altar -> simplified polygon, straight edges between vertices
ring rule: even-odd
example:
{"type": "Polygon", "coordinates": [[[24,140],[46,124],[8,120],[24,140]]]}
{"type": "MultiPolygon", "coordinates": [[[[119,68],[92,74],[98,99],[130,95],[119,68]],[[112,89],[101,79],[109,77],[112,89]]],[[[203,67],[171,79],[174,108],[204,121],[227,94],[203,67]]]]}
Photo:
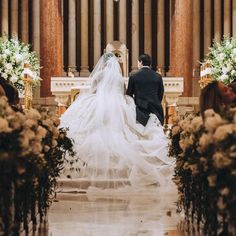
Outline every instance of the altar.
{"type": "MultiPolygon", "coordinates": [[[[91,85],[91,77],[51,77],[51,91],[54,96],[59,108],[59,113],[63,113],[63,112],[76,98],[79,94],[83,94],[87,93],[90,89],[91,85]]],[[[183,84],[184,82],[182,77],[163,77],[164,89],[163,107],[165,112],[168,112],[168,108],[172,107],[176,107],[178,100],[179,96],[181,96],[183,92],[183,84]]],[[[128,81],[128,77],[124,77],[127,86],[128,81]]]]}

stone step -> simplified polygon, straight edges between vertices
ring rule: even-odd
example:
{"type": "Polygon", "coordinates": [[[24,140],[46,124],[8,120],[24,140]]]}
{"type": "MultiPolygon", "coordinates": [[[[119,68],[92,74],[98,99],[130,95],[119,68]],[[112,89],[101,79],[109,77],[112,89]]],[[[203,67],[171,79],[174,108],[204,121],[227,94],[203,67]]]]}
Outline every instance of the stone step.
{"type": "Polygon", "coordinates": [[[58,180],[58,185],[57,192],[70,192],[77,193],[75,192],[81,193],[86,192],[86,191],[89,187],[93,187],[101,189],[114,189],[125,186],[130,186],[131,184],[129,180],[127,179],[114,179],[110,180],[102,179],[92,179],[94,180],[89,179],[85,179],[79,178],[77,179],[61,178],[59,179],[58,180]]]}

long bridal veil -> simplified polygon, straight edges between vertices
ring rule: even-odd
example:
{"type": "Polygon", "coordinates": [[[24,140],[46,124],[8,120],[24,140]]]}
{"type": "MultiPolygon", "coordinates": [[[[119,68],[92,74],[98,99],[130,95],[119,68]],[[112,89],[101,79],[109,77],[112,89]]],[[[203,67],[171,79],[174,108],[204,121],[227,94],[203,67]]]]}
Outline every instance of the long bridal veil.
{"type": "Polygon", "coordinates": [[[89,93],[79,96],[75,102],[70,106],[61,118],[61,127],[69,127],[69,136],[74,139],[74,147],[78,157],[79,161],[75,163],[73,167],[76,171],[70,171],[68,166],[65,171],[65,175],[69,175],[74,179],[89,179],[91,185],[99,186],[96,184],[103,181],[107,183],[109,187],[117,188],[125,185],[130,185],[135,188],[142,186],[148,186],[152,185],[159,186],[165,186],[173,170],[169,159],[167,156],[167,141],[159,121],[150,130],[146,130],[142,125],[136,123],[136,118],[135,105],[133,99],[124,95],[124,81],[122,77],[120,67],[116,58],[113,54],[109,53],[102,56],[90,76],[92,81],[91,89],[89,93]]]}

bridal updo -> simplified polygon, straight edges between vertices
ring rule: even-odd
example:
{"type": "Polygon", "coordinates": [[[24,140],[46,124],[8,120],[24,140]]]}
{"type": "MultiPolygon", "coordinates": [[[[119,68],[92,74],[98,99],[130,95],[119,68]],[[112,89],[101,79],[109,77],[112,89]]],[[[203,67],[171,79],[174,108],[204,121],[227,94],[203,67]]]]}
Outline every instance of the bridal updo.
{"type": "Polygon", "coordinates": [[[115,55],[114,54],[109,52],[110,53],[104,53],[103,57],[104,59],[104,63],[105,63],[111,58],[115,57],[115,55]]]}

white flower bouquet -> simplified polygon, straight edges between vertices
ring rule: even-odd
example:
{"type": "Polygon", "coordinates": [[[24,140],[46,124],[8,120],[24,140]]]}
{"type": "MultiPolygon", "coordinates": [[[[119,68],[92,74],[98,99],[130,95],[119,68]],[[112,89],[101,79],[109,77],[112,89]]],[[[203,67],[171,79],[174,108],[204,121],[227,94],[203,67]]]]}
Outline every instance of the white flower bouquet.
{"type": "Polygon", "coordinates": [[[30,65],[31,72],[31,76],[33,80],[33,87],[39,84],[41,79],[39,78],[40,72],[40,64],[37,56],[35,52],[30,51],[30,45],[21,43],[16,39],[8,39],[5,37],[0,38],[0,39],[0,73],[1,77],[5,79],[11,83],[17,88],[21,90],[24,88],[24,84],[23,77],[22,73],[24,69],[24,65],[26,64],[30,65]]]}
{"type": "Polygon", "coordinates": [[[210,51],[206,58],[205,62],[209,62],[211,65],[211,75],[214,80],[218,80],[223,82],[226,85],[232,82],[236,79],[236,39],[232,37],[224,37],[224,38],[221,43],[214,42],[213,46],[210,49],[210,51]]]}
{"type": "Polygon", "coordinates": [[[174,124],[170,132],[171,136],[171,141],[169,154],[176,158],[175,175],[174,180],[178,187],[179,197],[178,206],[180,211],[184,210],[186,218],[192,224],[188,224],[188,231],[193,227],[199,231],[199,235],[236,235],[230,233],[235,232],[236,211],[236,110],[232,109],[229,111],[225,111],[220,114],[216,113],[212,110],[206,110],[204,122],[200,116],[193,117],[192,115],[181,120],[178,119],[174,120],[174,124]]]}

